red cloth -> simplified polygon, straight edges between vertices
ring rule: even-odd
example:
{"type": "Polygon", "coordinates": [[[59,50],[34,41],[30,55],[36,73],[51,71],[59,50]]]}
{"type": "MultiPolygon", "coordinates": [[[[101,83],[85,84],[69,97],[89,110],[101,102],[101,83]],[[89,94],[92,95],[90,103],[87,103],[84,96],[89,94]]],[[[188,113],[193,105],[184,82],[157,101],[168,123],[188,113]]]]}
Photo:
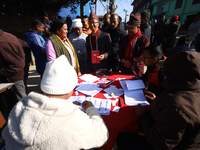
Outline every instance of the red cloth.
{"type": "Polygon", "coordinates": [[[89,20],[96,19],[98,22],[98,19],[97,15],[93,12],[91,12],[90,15],[89,20]]]}
{"type": "MultiPolygon", "coordinates": [[[[138,117],[135,111],[135,107],[137,106],[129,106],[125,104],[124,99],[124,95],[123,95],[119,97],[121,105],[121,107],[118,113],[117,112],[113,112],[113,110],[115,106],[119,106],[119,103],[116,103],[116,105],[111,107],[110,115],[101,115],[108,129],[109,133],[109,138],[105,145],[101,146],[103,147],[98,148],[98,150],[103,150],[101,149],[107,150],[111,150],[116,142],[117,137],[120,132],[122,131],[126,131],[136,133],[140,130],[140,122],[138,117]]],[[[115,81],[105,87],[100,86],[100,88],[101,88],[105,89],[109,87],[109,85],[114,85],[118,88],[121,88],[121,86],[118,80],[115,79],[120,78],[130,79],[134,76],[121,73],[113,72],[107,76],[106,76],[102,78],[106,78],[114,80],[115,81]]],[[[94,97],[99,98],[106,99],[103,94],[106,93],[102,90],[101,92],[94,96],[94,97]]],[[[150,106],[144,106],[148,109],[146,110],[150,110],[150,106]]],[[[78,96],[83,95],[80,92],[78,96]]],[[[79,79],[79,83],[83,81],[79,79]]],[[[73,92],[73,97],[75,94],[75,92],[73,92]]],[[[113,97],[111,100],[115,100],[113,97]]]]}
{"type": "Polygon", "coordinates": [[[137,37],[141,35],[141,30],[139,29],[137,33],[133,36],[128,36],[129,40],[129,44],[128,44],[126,49],[125,58],[126,60],[130,60],[132,58],[133,52],[132,43],[135,39],[137,37]]]}
{"type": "Polygon", "coordinates": [[[96,33],[96,36],[91,36],[91,40],[93,49],[94,50],[98,49],[96,47],[96,40],[99,32],[99,28],[96,33]]]}
{"type": "Polygon", "coordinates": [[[175,15],[170,19],[174,21],[179,19],[179,16],[175,15]]]}

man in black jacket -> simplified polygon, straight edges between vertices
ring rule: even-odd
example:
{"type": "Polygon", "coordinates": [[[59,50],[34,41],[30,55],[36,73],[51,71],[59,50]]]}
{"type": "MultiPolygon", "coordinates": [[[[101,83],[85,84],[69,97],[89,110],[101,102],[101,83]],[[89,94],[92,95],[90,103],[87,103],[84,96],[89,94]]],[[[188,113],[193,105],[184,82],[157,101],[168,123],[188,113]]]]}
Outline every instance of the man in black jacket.
{"type": "Polygon", "coordinates": [[[163,27],[162,38],[163,42],[162,43],[163,52],[165,55],[166,50],[174,47],[174,46],[176,42],[176,37],[178,33],[180,26],[178,19],[179,17],[176,15],[174,15],[171,19],[170,24],[165,25],[164,29],[163,27]]]}
{"type": "Polygon", "coordinates": [[[119,71],[119,61],[120,63],[118,53],[121,41],[124,36],[127,35],[127,34],[124,29],[121,28],[119,24],[120,22],[118,14],[113,14],[112,13],[111,18],[110,22],[111,21],[110,26],[105,32],[111,33],[110,34],[112,42],[113,52],[113,53],[110,57],[109,55],[108,61],[110,69],[112,69],[112,71],[119,71]]]}
{"type": "Polygon", "coordinates": [[[140,29],[143,35],[147,36],[149,39],[151,36],[151,27],[148,22],[149,22],[150,18],[150,10],[148,9],[146,10],[144,10],[141,14],[141,22],[140,29]]]}
{"type": "Polygon", "coordinates": [[[161,43],[161,39],[162,31],[165,25],[164,21],[165,17],[163,14],[159,19],[159,21],[155,26],[154,40],[153,43],[154,44],[160,45],[161,43]]]}

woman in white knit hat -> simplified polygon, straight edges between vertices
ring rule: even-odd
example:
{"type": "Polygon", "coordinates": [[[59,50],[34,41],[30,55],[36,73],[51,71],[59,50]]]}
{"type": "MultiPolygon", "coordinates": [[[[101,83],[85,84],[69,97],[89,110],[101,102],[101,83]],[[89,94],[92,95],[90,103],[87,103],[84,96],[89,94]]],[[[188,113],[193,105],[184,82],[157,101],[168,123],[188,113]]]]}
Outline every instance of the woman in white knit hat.
{"type": "Polygon", "coordinates": [[[76,51],[79,63],[81,74],[87,73],[87,55],[86,42],[86,38],[88,35],[84,33],[83,34],[82,25],[83,27],[81,20],[81,19],[77,18],[79,19],[74,19],[72,22],[72,27],[74,31],[74,32],[70,34],[68,38],[73,45],[76,51]]]}
{"type": "Polygon", "coordinates": [[[74,69],[69,63],[67,59],[63,54],[54,61],[48,62],[45,69],[41,83],[41,90],[45,93],[41,94],[35,92],[31,92],[28,96],[19,101],[14,107],[10,113],[7,126],[3,129],[3,137],[5,140],[6,150],[22,150],[34,150],[38,149],[47,150],[73,150],[88,149],[94,147],[100,147],[107,141],[108,137],[108,131],[106,126],[100,115],[97,111],[95,107],[93,107],[92,103],[87,101],[83,102],[83,106],[87,113],[82,112],[78,106],[67,100],[71,96],[74,89],[78,81],[77,74],[74,69]]]}

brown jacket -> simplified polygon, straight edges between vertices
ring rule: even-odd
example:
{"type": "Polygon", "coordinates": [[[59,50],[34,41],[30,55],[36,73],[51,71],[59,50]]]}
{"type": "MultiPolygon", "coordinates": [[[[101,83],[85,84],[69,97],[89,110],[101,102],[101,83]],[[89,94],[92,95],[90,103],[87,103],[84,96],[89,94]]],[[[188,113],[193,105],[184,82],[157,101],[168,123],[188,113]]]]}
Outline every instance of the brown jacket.
{"type": "MultiPolygon", "coordinates": [[[[150,40],[149,38],[141,34],[142,35],[138,36],[137,41],[135,44],[135,46],[133,50],[132,60],[130,60],[130,61],[132,65],[132,70],[135,76],[136,75],[141,76],[144,72],[143,56],[143,52],[145,47],[149,46],[150,40]]],[[[119,51],[119,56],[120,60],[125,59],[125,55],[127,46],[129,41],[128,36],[129,35],[125,36],[122,40],[119,51]]],[[[120,65],[120,70],[123,70],[124,66],[124,65],[122,62],[120,65]]]]}
{"type": "Polygon", "coordinates": [[[24,74],[25,58],[25,54],[23,50],[22,45],[16,36],[6,32],[3,32],[1,29],[0,32],[0,75],[2,75],[6,77],[10,82],[21,80],[25,79],[24,78],[24,74]]]}
{"type": "Polygon", "coordinates": [[[108,65],[107,58],[112,54],[113,50],[111,41],[110,34],[105,32],[99,31],[96,42],[97,42],[96,47],[98,44],[98,48],[93,49],[95,50],[99,50],[99,53],[100,55],[103,54],[105,55],[105,59],[101,61],[99,62],[101,63],[96,64],[92,64],[91,53],[92,50],[91,49],[92,45],[91,47],[90,40],[92,35],[91,34],[86,38],[87,46],[87,51],[88,57],[87,61],[88,69],[89,71],[94,72],[98,69],[103,68],[103,69],[107,69],[109,68],[108,65]]]}
{"type": "Polygon", "coordinates": [[[141,114],[140,118],[142,125],[144,134],[150,144],[157,150],[199,150],[200,148],[200,62],[200,53],[192,51],[182,52],[173,55],[168,58],[165,63],[164,70],[167,76],[166,81],[166,91],[162,93],[152,102],[151,107],[150,113],[141,114]]]}

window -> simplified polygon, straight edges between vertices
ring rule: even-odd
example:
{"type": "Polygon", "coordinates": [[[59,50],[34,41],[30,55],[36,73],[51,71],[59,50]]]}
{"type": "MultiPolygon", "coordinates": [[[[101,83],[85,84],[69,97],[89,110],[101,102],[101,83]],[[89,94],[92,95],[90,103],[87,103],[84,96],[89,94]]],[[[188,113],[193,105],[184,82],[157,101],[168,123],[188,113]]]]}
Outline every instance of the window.
{"type": "Polygon", "coordinates": [[[177,0],[176,2],[175,9],[181,8],[182,6],[183,0],[177,0]]]}
{"type": "Polygon", "coordinates": [[[200,2],[200,0],[193,0],[193,1],[192,5],[199,4],[200,2]]]}
{"type": "Polygon", "coordinates": [[[155,13],[159,13],[163,12],[164,8],[164,4],[157,7],[157,12],[155,13]]]}

